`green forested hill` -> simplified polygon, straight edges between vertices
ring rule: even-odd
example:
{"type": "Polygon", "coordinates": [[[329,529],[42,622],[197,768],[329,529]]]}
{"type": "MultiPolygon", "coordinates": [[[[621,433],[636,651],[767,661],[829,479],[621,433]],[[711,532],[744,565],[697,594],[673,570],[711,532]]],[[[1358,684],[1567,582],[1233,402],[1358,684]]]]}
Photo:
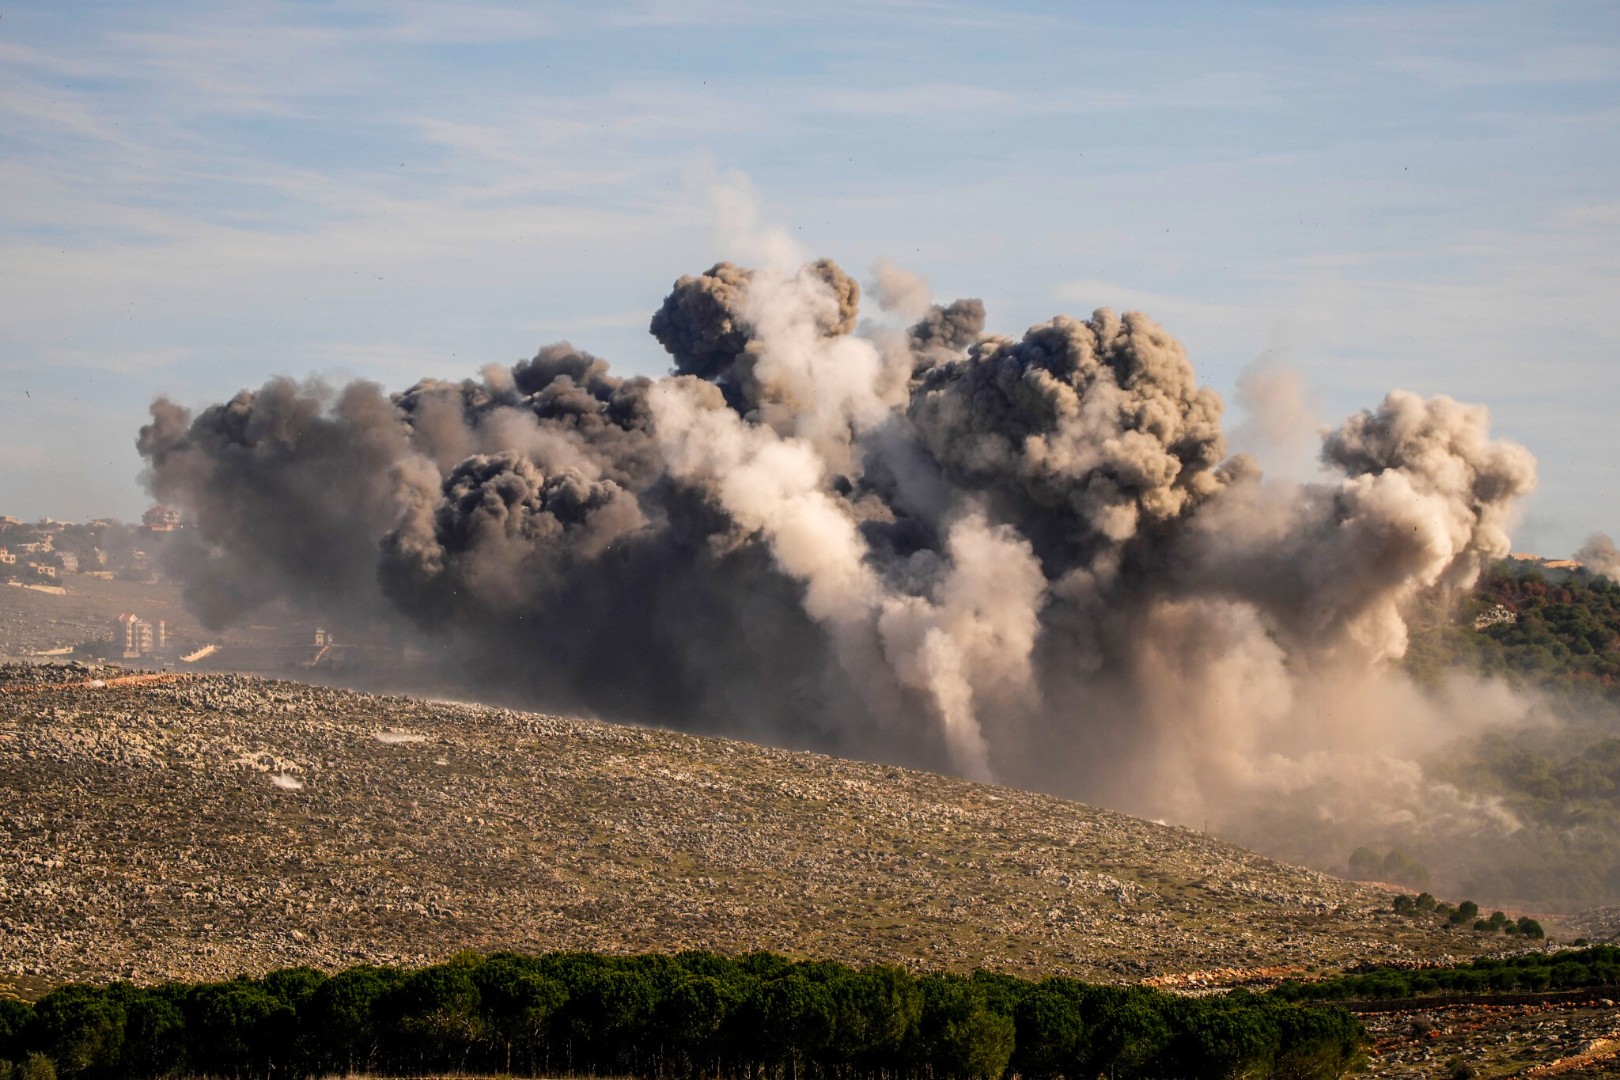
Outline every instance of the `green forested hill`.
{"type": "Polygon", "coordinates": [[[1620,584],[1581,572],[1555,583],[1534,569],[1516,572],[1503,565],[1484,577],[1455,620],[1433,626],[1414,636],[1408,664],[1419,674],[1432,675],[1450,664],[1461,664],[1488,674],[1500,674],[1516,682],[1594,688],[1612,695],[1620,686],[1620,584]]]}
{"type": "MultiPolygon", "coordinates": [[[[1620,585],[1584,571],[1544,574],[1533,564],[1510,560],[1490,571],[1458,610],[1434,615],[1413,637],[1405,664],[1421,681],[1435,682],[1458,669],[1497,678],[1531,694],[1536,723],[1458,741],[1426,764],[1429,775],[1453,783],[1468,796],[1505,812],[1522,826],[1497,840],[1494,854],[1463,887],[1502,902],[1542,903],[1565,908],[1620,899],[1620,585]]],[[[1408,842],[1418,861],[1426,860],[1420,839],[1408,842]]]]}

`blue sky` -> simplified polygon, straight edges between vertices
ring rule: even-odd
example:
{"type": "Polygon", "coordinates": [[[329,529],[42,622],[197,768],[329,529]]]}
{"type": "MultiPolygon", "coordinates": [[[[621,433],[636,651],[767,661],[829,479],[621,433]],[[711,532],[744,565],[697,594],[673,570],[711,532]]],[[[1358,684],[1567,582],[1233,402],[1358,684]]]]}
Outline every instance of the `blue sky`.
{"type": "Polygon", "coordinates": [[[143,510],[133,439],[156,393],[200,406],[277,373],[372,378],[398,389],[420,376],[460,377],[564,337],[635,373],[666,368],[645,323],[674,278],[740,252],[725,206],[754,205],[760,220],[863,277],[884,256],[928,277],[938,297],[982,296],[998,331],[1103,306],[1145,309],[1185,342],[1203,379],[1228,397],[1243,367],[1264,358],[1298,370],[1326,423],[1373,404],[1394,386],[1488,404],[1496,431],[1527,444],[1541,462],[1541,484],[1514,536],[1519,547],[1567,554],[1592,531],[1620,528],[1620,6],[1613,4],[983,4],[943,2],[479,4],[423,1],[100,4],[57,0],[0,6],[0,514],[75,518],[143,510]]]}

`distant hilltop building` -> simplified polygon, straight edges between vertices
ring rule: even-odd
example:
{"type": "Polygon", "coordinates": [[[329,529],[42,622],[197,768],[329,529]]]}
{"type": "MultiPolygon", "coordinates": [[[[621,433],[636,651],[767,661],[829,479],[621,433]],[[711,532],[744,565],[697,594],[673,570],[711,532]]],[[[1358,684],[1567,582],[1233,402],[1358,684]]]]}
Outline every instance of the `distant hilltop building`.
{"type": "Polygon", "coordinates": [[[1538,564],[1546,569],[1571,571],[1581,569],[1584,564],[1574,559],[1549,559],[1530,553],[1513,552],[1509,554],[1508,560],[1538,564]]]}
{"type": "Polygon", "coordinates": [[[136,659],[160,652],[166,647],[166,633],[164,620],[158,620],[155,624],[142,619],[132,613],[122,613],[115,620],[113,640],[115,651],[119,651],[124,659],[136,659]]]}
{"type": "Polygon", "coordinates": [[[182,519],[180,512],[172,508],[163,506],[153,506],[142,515],[142,528],[149,532],[166,532],[173,531],[181,527],[182,519]]]}
{"type": "Polygon", "coordinates": [[[1531,571],[1539,574],[1550,583],[1559,584],[1566,582],[1581,571],[1588,568],[1583,562],[1573,559],[1552,559],[1526,552],[1511,552],[1503,564],[1510,573],[1519,574],[1531,571]]]}

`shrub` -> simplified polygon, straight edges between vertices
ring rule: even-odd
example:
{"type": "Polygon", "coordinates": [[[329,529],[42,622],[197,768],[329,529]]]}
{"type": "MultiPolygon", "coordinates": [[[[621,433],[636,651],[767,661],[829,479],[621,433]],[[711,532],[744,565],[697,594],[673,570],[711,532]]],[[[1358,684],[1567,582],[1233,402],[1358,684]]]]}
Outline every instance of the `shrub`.
{"type": "Polygon", "coordinates": [[[28,1054],[16,1071],[17,1080],[57,1080],[57,1072],[55,1064],[49,1056],[36,1052],[28,1054]]]}

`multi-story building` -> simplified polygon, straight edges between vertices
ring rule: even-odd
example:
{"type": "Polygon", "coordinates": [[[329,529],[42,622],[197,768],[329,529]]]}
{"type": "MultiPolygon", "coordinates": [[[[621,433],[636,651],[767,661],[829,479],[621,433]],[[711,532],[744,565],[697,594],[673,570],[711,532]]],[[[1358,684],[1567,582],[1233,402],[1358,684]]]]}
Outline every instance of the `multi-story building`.
{"type": "Polygon", "coordinates": [[[114,651],[120,653],[124,659],[135,659],[163,651],[166,646],[166,630],[164,621],[149,622],[132,613],[124,613],[119,615],[114,625],[114,651]]]}
{"type": "Polygon", "coordinates": [[[144,513],[142,519],[142,528],[148,532],[169,532],[178,529],[182,523],[182,517],[179,511],[168,507],[160,506],[154,506],[144,513]]]}

